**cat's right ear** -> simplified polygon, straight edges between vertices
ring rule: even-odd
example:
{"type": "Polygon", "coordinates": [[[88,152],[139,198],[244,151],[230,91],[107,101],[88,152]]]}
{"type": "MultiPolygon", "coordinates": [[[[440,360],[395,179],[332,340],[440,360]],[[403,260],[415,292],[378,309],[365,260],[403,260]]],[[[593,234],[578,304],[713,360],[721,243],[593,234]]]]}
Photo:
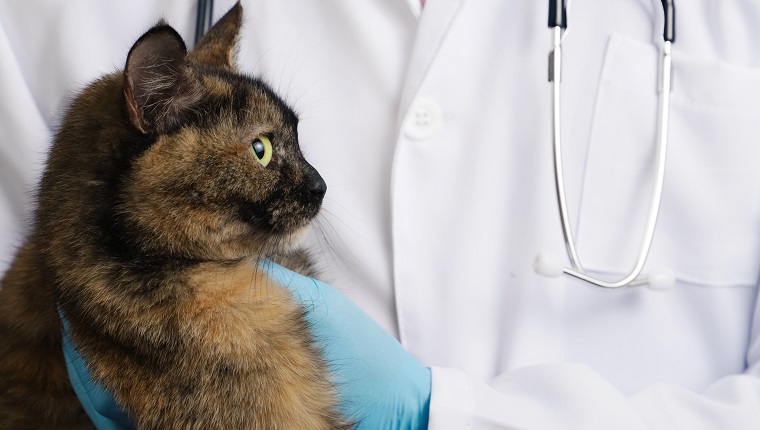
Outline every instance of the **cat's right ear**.
{"type": "Polygon", "coordinates": [[[183,111],[200,99],[198,86],[188,72],[185,61],[187,52],[185,44],[180,35],[171,27],[160,21],[157,25],[141,36],[133,46],[128,55],[124,75],[124,93],[131,123],[140,131],[145,134],[166,132],[179,122],[183,111]]]}

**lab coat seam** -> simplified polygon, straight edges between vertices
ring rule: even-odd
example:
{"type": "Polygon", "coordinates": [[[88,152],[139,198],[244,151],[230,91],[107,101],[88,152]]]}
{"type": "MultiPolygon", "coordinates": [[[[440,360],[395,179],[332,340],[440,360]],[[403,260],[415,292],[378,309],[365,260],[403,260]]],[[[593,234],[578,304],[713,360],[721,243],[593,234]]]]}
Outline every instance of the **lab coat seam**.
{"type": "Polygon", "coordinates": [[[579,191],[575,221],[572,222],[576,240],[580,237],[580,233],[581,218],[583,214],[583,203],[588,181],[589,163],[590,155],[593,149],[593,144],[599,116],[600,101],[606,85],[606,76],[618,44],[615,38],[611,37],[608,43],[604,56],[604,62],[600,74],[600,78],[596,90],[592,112],[591,121],[589,125],[588,139],[586,145],[585,157],[583,162],[581,184],[579,191]]]}
{"type": "Polygon", "coordinates": [[[609,37],[605,48],[602,68],[600,72],[599,83],[598,88],[604,84],[604,83],[612,81],[610,76],[613,63],[619,49],[621,42],[618,35],[612,33],[609,37]]]}
{"type": "Polygon", "coordinates": [[[398,209],[394,199],[396,192],[396,183],[398,175],[397,171],[399,154],[403,151],[403,144],[404,140],[399,129],[396,139],[396,145],[391,166],[391,171],[389,193],[390,210],[391,248],[392,252],[391,263],[392,278],[393,282],[394,302],[396,310],[396,320],[398,328],[399,341],[404,347],[408,349],[406,330],[406,321],[403,309],[403,293],[399,287],[398,258],[397,246],[399,241],[398,234],[398,228],[396,220],[396,210],[398,209]]]}

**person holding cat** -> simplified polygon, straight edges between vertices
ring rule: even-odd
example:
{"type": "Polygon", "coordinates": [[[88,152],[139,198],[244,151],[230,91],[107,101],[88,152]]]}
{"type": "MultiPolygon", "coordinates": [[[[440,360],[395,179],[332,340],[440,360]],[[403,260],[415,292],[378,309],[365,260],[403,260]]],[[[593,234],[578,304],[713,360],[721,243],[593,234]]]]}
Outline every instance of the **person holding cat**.
{"type": "MultiPolygon", "coordinates": [[[[564,251],[555,198],[551,154],[550,87],[546,80],[546,59],[550,43],[545,2],[448,0],[319,1],[242,1],[247,12],[239,42],[238,68],[263,78],[299,112],[299,143],[310,164],[319,171],[330,189],[307,243],[323,272],[317,282],[265,261],[261,268],[303,305],[315,338],[332,373],[343,413],[363,429],[746,429],[756,428],[760,418],[760,302],[760,221],[760,150],[754,125],[760,120],[760,5],[738,0],[679,2],[676,17],[679,38],[673,46],[670,141],[661,211],[646,271],[666,266],[676,275],[676,285],[664,292],[637,286],[608,292],[568,278],[543,278],[532,271],[533,258],[539,250],[564,251]]],[[[563,102],[566,193],[586,269],[609,279],[627,271],[637,249],[648,205],[657,118],[657,60],[662,27],[660,2],[647,0],[574,0],[567,14],[573,29],[566,34],[563,102]]],[[[26,195],[66,94],[118,64],[137,36],[162,15],[189,41],[195,9],[180,0],[145,0],[138,2],[0,3],[0,113],[0,154],[2,186],[3,261],[8,262],[23,230],[28,201],[26,195]]],[[[82,380],[80,399],[103,418],[99,428],[128,428],[129,420],[81,366],[71,371],[82,380]]],[[[216,0],[215,19],[232,7],[234,0],[216,0]]]]}

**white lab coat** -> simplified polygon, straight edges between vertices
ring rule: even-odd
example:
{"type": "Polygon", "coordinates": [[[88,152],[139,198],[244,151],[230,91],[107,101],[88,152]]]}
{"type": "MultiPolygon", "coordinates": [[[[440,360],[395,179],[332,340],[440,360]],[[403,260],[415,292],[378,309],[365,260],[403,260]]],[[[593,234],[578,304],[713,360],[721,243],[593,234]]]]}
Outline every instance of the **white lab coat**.
{"type": "MultiPolygon", "coordinates": [[[[565,278],[545,279],[532,272],[533,255],[544,249],[565,256],[553,185],[547,57],[550,41],[545,0],[429,0],[422,14],[417,0],[311,1],[243,0],[247,16],[240,54],[242,69],[267,79],[300,112],[300,137],[303,150],[330,186],[313,244],[320,252],[326,279],[354,300],[433,371],[430,429],[739,429],[760,428],[760,318],[755,316],[760,257],[760,156],[757,134],[760,110],[760,3],[743,0],[694,0],[678,1],[669,154],[661,216],[646,270],[666,266],[680,279],[671,291],[659,292],[640,287],[609,292],[565,278]]],[[[662,29],[659,0],[573,0],[565,49],[563,108],[567,194],[582,262],[597,274],[615,277],[633,266],[651,192],[657,104],[657,43],[662,29]]],[[[21,232],[31,184],[66,96],[97,75],[122,66],[129,46],[161,13],[190,41],[194,24],[194,3],[175,0],[107,3],[94,1],[0,2],[0,174],[2,178],[2,260],[9,261],[13,232],[21,232]]],[[[216,1],[215,17],[221,16],[233,0],[216,1]]]]}

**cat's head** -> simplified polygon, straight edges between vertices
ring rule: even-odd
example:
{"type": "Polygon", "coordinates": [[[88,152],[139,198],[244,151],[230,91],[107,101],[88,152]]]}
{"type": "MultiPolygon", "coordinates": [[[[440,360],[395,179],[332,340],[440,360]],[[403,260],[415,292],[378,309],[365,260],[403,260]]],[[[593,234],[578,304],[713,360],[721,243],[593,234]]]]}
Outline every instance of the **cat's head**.
{"type": "Polygon", "coordinates": [[[242,8],[238,3],[210,30],[189,54],[180,36],[168,25],[160,23],[140,37],[129,52],[124,73],[124,101],[130,128],[150,139],[150,146],[133,160],[120,188],[119,217],[135,232],[139,233],[141,244],[151,250],[194,259],[232,259],[284,250],[296,243],[320,208],[327,187],[320,175],[304,158],[299,147],[296,115],[264,82],[237,72],[232,59],[242,20],[242,8]]]}

